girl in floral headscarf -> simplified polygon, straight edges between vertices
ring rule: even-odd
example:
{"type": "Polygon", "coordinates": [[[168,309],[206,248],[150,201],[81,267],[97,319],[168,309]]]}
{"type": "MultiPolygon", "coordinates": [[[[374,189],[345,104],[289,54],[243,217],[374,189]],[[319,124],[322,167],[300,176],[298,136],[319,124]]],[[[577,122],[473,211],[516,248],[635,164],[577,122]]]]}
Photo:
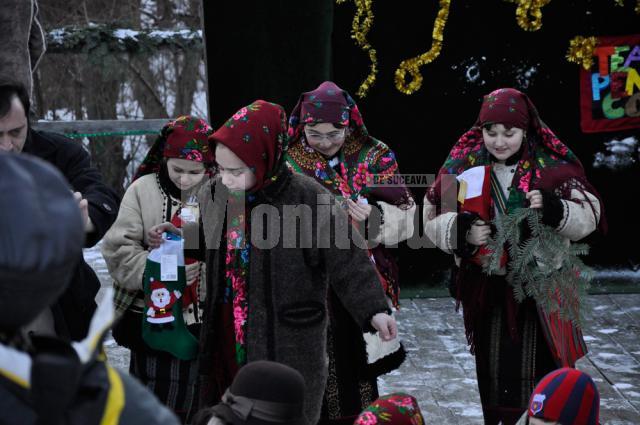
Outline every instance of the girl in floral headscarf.
{"type": "Polygon", "coordinates": [[[477,375],[485,422],[489,424],[513,424],[526,408],[529,395],[537,382],[546,374],[557,367],[574,365],[587,351],[578,324],[545,311],[531,297],[519,304],[506,278],[511,259],[506,255],[499,261],[501,270],[490,276],[481,269],[491,254],[485,247],[492,233],[490,223],[497,215],[512,212],[519,208],[539,209],[542,223],[554,229],[568,243],[582,239],[597,229],[604,231],[606,226],[599,196],[587,180],[582,165],[573,153],[540,119],[534,106],[526,95],[514,89],[499,89],[484,97],[477,122],[455,144],[424,200],[425,232],[437,246],[455,256],[456,270],[452,292],[463,309],[466,334],[476,361],[477,375]],[[458,202],[458,212],[447,210],[446,206],[451,199],[458,202]]]}
{"type": "MultiPolygon", "coordinates": [[[[103,239],[102,252],[116,289],[115,301],[116,311],[122,318],[112,331],[117,343],[131,349],[130,372],[150,388],[163,403],[172,409],[184,420],[193,400],[193,390],[196,369],[194,361],[181,360],[166,352],[150,349],[142,338],[142,311],[146,310],[143,292],[143,276],[149,248],[147,233],[153,226],[169,220],[179,228],[186,222],[198,222],[199,210],[195,194],[206,175],[210,173],[213,156],[208,144],[208,137],[213,131],[204,120],[189,116],[183,116],[167,123],[137,171],[123,198],[117,219],[103,239]]],[[[187,287],[181,297],[184,321],[190,333],[197,338],[202,317],[204,297],[204,264],[194,259],[185,258],[187,287]]]]}
{"type": "Polygon", "coordinates": [[[246,363],[257,360],[273,360],[297,369],[305,379],[305,414],[308,424],[318,423],[327,376],[327,293],[330,286],[362,332],[377,330],[385,341],[397,336],[395,321],[389,314],[389,305],[367,254],[366,246],[358,232],[348,233],[348,219],[343,210],[334,206],[332,195],[312,178],[289,172],[284,163],[287,135],[286,115],[281,106],[259,100],[241,109],[212,135],[219,177],[201,189],[199,200],[202,210],[202,244],[207,266],[207,314],[201,337],[200,368],[200,406],[209,406],[218,401],[232,381],[236,371],[246,363]]]}
{"type": "MultiPolygon", "coordinates": [[[[357,105],[348,93],[332,82],[327,81],[311,92],[303,93],[290,118],[289,132],[292,138],[287,154],[287,163],[292,170],[312,177],[340,199],[356,227],[369,226],[369,237],[374,244],[369,253],[377,269],[381,284],[393,306],[398,306],[399,284],[398,268],[394,257],[384,245],[394,245],[412,236],[415,204],[409,190],[400,182],[393,182],[394,175],[400,174],[394,152],[386,145],[369,134],[357,105]],[[373,208],[382,220],[375,222],[369,220],[373,208]]],[[[404,359],[404,351],[398,343],[381,345],[385,348],[374,354],[372,347],[382,347],[367,336],[368,348],[354,321],[330,293],[331,316],[329,352],[330,360],[328,391],[323,408],[323,421],[352,423],[358,413],[377,397],[377,376],[398,368],[404,359]],[[367,359],[367,348],[370,355],[370,365],[367,359]]]]}

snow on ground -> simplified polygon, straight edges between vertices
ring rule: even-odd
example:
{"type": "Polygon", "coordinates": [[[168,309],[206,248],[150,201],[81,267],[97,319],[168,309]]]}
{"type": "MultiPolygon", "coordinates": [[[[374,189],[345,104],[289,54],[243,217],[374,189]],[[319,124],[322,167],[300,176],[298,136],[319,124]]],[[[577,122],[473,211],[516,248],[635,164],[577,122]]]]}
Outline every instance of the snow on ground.
{"type": "MultiPolygon", "coordinates": [[[[482,424],[482,412],[478,394],[474,360],[467,350],[461,315],[455,312],[454,303],[450,298],[403,299],[401,308],[397,313],[400,335],[409,356],[400,369],[379,378],[380,394],[398,391],[404,391],[416,396],[428,423],[451,424],[482,424]]],[[[640,424],[640,352],[638,342],[640,336],[640,294],[594,295],[587,297],[585,313],[585,337],[590,349],[590,354],[578,362],[578,368],[590,374],[599,388],[601,399],[601,423],[616,425],[640,424]]],[[[105,348],[110,362],[123,371],[128,371],[128,350],[118,346],[109,335],[105,343],[105,348]]],[[[85,249],[85,258],[97,272],[104,287],[112,285],[106,267],[98,248],[85,249]]]]}

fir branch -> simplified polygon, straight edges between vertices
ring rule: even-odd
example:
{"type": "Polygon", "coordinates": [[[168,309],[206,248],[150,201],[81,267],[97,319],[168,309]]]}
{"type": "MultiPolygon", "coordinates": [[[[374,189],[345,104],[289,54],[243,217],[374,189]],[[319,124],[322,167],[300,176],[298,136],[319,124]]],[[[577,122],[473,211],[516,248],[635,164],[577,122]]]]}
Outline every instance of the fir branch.
{"type": "Polygon", "coordinates": [[[495,274],[500,268],[500,261],[506,246],[509,256],[507,280],[513,287],[514,295],[517,301],[521,302],[530,297],[547,312],[552,313],[557,312],[561,318],[580,323],[580,305],[589,283],[593,277],[593,271],[583,263],[580,257],[588,253],[588,246],[584,244],[566,245],[564,238],[552,228],[543,224],[538,210],[526,208],[514,210],[510,215],[499,216],[493,221],[497,231],[487,244],[491,254],[483,270],[488,274],[495,274]]]}

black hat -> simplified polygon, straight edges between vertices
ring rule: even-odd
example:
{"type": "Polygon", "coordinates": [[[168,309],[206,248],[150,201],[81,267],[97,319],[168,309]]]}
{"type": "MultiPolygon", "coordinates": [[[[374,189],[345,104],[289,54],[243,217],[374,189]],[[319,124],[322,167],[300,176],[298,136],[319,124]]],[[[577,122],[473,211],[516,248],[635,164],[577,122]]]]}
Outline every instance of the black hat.
{"type": "Polygon", "coordinates": [[[11,331],[29,323],[45,308],[53,304],[69,284],[72,273],[80,257],[85,235],[79,207],[67,182],[60,172],[44,161],[24,154],[12,154],[0,153],[0,330],[11,331]]]}
{"type": "Polygon", "coordinates": [[[279,363],[268,361],[256,361],[247,364],[239,370],[231,385],[222,398],[222,402],[209,409],[213,414],[235,425],[270,425],[274,424],[289,425],[308,425],[304,410],[305,386],[304,379],[298,371],[288,366],[279,363]]]}

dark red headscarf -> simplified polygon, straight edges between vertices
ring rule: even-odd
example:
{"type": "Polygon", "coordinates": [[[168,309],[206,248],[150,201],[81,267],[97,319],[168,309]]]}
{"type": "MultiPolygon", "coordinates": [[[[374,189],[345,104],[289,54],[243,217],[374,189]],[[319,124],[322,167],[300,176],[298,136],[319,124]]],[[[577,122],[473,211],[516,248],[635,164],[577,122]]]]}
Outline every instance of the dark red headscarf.
{"type": "Polygon", "coordinates": [[[160,171],[164,159],[175,158],[184,159],[204,163],[208,168],[213,162],[213,155],[208,143],[208,139],[212,132],[212,128],[202,119],[190,116],[181,116],[176,119],[168,122],[161,130],[160,135],[156,140],[136,172],[132,181],[137,179],[147,174],[155,173],[160,171]]]}
{"type": "MultiPolygon", "coordinates": [[[[480,112],[474,126],[460,137],[450,152],[444,164],[441,168],[434,184],[427,192],[427,197],[431,203],[438,206],[441,199],[441,191],[449,189],[442,187],[442,176],[446,174],[458,175],[471,167],[491,164],[491,157],[484,144],[482,126],[489,124],[502,124],[506,126],[521,128],[527,132],[512,184],[515,189],[509,200],[509,205],[525,206],[527,192],[536,189],[551,191],[559,189],[565,198],[570,198],[572,189],[582,190],[593,194],[600,200],[598,192],[587,180],[582,164],[572,151],[542,122],[534,105],[524,93],[512,88],[503,88],[494,91],[484,97],[480,112]]],[[[599,228],[600,232],[606,232],[606,222],[601,202],[601,210],[599,228]]]]}
{"type": "Polygon", "coordinates": [[[531,126],[537,128],[539,125],[538,113],[534,105],[526,95],[514,89],[507,88],[497,90],[485,96],[476,123],[477,128],[489,124],[499,123],[509,127],[515,127],[526,130],[531,126]]]}
{"type": "Polygon", "coordinates": [[[290,115],[289,126],[289,133],[292,145],[305,138],[303,132],[305,124],[313,124],[326,123],[339,124],[350,128],[351,136],[346,143],[364,142],[369,135],[357,105],[349,93],[330,81],[325,81],[312,91],[303,93],[290,115]]]}
{"type": "MultiPolygon", "coordinates": [[[[536,108],[527,96],[515,89],[505,88],[496,90],[485,96],[475,125],[460,137],[451,150],[434,183],[428,190],[426,196],[430,203],[436,206],[436,215],[440,213],[442,194],[447,191],[458,191],[454,179],[443,179],[444,174],[458,175],[471,167],[491,165],[492,160],[483,140],[482,126],[490,124],[501,124],[526,130],[526,139],[523,144],[513,179],[507,206],[508,210],[527,207],[526,193],[536,189],[545,190],[550,192],[559,191],[564,199],[572,199],[571,191],[575,189],[595,195],[600,203],[599,231],[606,232],[606,223],[602,203],[597,192],[586,178],[583,166],[574,154],[540,119],[536,108]],[[452,182],[451,186],[446,186],[444,182],[452,182]]],[[[474,269],[466,270],[467,259],[463,259],[457,277],[457,301],[462,303],[466,334],[473,353],[475,349],[474,332],[488,303],[500,296],[493,293],[496,286],[485,274],[474,269]]],[[[516,331],[515,318],[518,309],[511,288],[506,288],[503,294],[507,308],[508,325],[513,338],[516,331]]]]}
{"type": "Polygon", "coordinates": [[[286,114],[282,106],[262,100],[258,100],[242,108],[236,113],[210,137],[211,142],[223,144],[242,160],[256,175],[256,185],[250,190],[254,193],[268,185],[277,178],[284,164],[283,159],[283,152],[286,147],[287,135],[287,125],[286,114]]]}

